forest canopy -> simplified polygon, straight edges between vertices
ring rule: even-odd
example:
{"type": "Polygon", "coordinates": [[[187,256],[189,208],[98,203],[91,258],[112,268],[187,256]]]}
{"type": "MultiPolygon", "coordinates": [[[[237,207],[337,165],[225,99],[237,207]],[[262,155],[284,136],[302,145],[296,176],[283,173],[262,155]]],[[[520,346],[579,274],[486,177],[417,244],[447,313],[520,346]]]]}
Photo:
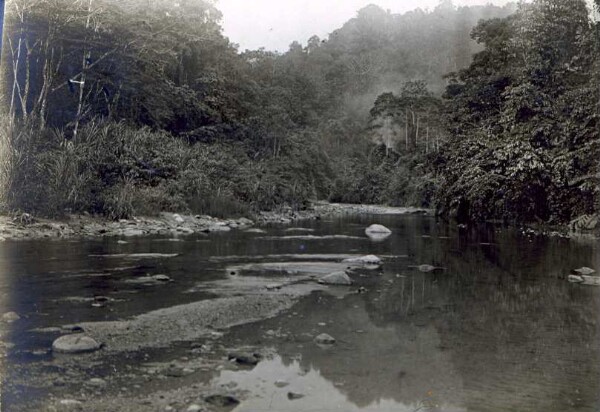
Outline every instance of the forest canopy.
{"type": "Polygon", "coordinates": [[[446,0],[433,10],[393,14],[371,4],[323,40],[314,35],[303,44],[295,41],[284,54],[261,49],[240,51],[223,33],[218,5],[210,1],[14,0],[7,2],[2,58],[3,98],[0,184],[5,188],[0,199],[3,212],[18,210],[52,216],[73,212],[99,213],[114,219],[166,210],[228,215],[287,206],[302,208],[315,199],[350,202],[435,207],[441,214],[462,219],[561,222],[598,210],[599,27],[583,0],[536,0],[518,5],[458,7],[446,0]]]}

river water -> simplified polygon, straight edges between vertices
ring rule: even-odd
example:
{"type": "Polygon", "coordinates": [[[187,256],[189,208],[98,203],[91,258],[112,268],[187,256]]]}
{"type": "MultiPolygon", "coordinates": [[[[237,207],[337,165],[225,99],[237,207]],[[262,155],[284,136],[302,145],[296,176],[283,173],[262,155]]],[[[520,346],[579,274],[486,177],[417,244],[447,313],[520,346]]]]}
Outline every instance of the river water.
{"type": "MultiPolygon", "coordinates": [[[[267,348],[273,353],[253,368],[229,368],[203,371],[179,381],[183,385],[195,380],[217,387],[234,387],[245,396],[234,411],[600,411],[600,287],[569,284],[564,278],[572,269],[584,266],[600,268],[599,242],[527,236],[515,230],[486,227],[462,229],[425,216],[387,215],[383,216],[354,216],[296,224],[307,231],[290,231],[288,226],[266,226],[266,234],[237,231],[176,239],[150,238],[107,239],[0,243],[0,314],[14,310],[22,318],[11,323],[0,322],[0,377],[1,381],[0,406],[1,411],[43,409],[53,394],[79,389],[66,370],[61,384],[42,382],[56,376],[57,362],[48,348],[59,333],[43,333],[36,330],[81,322],[122,319],[160,308],[215,297],[211,289],[202,286],[228,276],[226,268],[233,264],[277,261],[293,259],[311,261],[311,255],[376,254],[384,259],[383,272],[358,275],[353,287],[330,287],[301,298],[295,306],[276,317],[232,328],[222,339],[243,346],[267,348]],[[372,223],[382,223],[394,232],[384,241],[374,242],[364,236],[364,228],[372,223]],[[158,285],[131,282],[136,276],[166,274],[175,281],[158,285]],[[311,338],[325,331],[338,341],[331,347],[318,347],[311,338]],[[126,256],[133,253],[178,253],[176,257],[161,259],[126,256]],[[92,297],[99,295],[110,297],[108,305],[94,308],[92,297]],[[424,274],[414,267],[426,263],[443,269],[424,274]],[[288,399],[289,391],[304,395],[298,399],[288,399]],[[364,293],[355,293],[359,285],[365,288],[364,293]]],[[[190,347],[183,342],[153,356],[157,360],[182,354],[190,347]]],[[[139,360],[133,356],[109,361],[131,370],[139,360]]],[[[93,368],[95,374],[111,382],[110,369],[101,362],[93,368]]],[[[139,393],[155,390],[151,384],[135,385],[139,393]]],[[[121,388],[129,377],[116,384],[121,388]]]]}

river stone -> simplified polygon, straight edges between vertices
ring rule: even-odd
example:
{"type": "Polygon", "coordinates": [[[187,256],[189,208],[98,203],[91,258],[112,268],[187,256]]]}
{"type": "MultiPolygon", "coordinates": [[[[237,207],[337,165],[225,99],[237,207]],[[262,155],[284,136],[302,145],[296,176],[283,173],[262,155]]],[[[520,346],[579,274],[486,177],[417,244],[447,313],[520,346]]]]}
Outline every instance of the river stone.
{"type": "Polygon", "coordinates": [[[392,232],[391,230],[384,226],[379,224],[373,224],[371,225],[364,230],[367,235],[372,234],[391,234],[392,232]]]}
{"type": "Polygon", "coordinates": [[[185,410],[188,412],[199,412],[203,411],[202,407],[200,405],[196,404],[192,404],[185,410]]]}
{"type": "Polygon", "coordinates": [[[123,230],[119,234],[126,237],[141,236],[145,234],[144,230],[132,228],[128,228],[123,230]]]}
{"type": "Polygon", "coordinates": [[[294,400],[299,399],[304,397],[304,395],[299,393],[293,392],[289,391],[291,392],[288,392],[287,396],[289,400],[294,400]]]}
{"type": "Polygon", "coordinates": [[[168,282],[173,280],[168,276],[163,274],[156,274],[158,275],[153,275],[152,278],[153,279],[157,281],[164,282],[168,282]]]}
{"type": "Polygon", "coordinates": [[[233,353],[228,354],[228,359],[231,361],[235,360],[236,363],[246,365],[256,365],[259,361],[258,357],[255,354],[237,352],[233,352],[233,353]]]}
{"type": "Polygon", "coordinates": [[[52,347],[53,351],[59,353],[68,353],[73,354],[78,353],[91,352],[100,349],[101,345],[92,338],[88,336],[80,334],[74,334],[70,335],[65,335],[58,338],[53,342],[52,347]]]}
{"type": "Polygon", "coordinates": [[[239,400],[234,397],[229,395],[224,395],[216,394],[214,395],[210,395],[204,398],[206,402],[212,405],[220,407],[225,407],[237,405],[239,404],[239,400]]]}
{"type": "Polygon", "coordinates": [[[583,275],[591,275],[595,273],[595,270],[588,267],[583,267],[576,269],[572,270],[572,271],[574,274],[583,275]]]}
{"type": "Polygon", "coordinates": [[[318,344],[323,344],[327,345],[334,344],[336,340],[331,336],[329,334],[323,333],[315,337],[314,341],[318,344]]]}
{"type": "Polygon", "coordinates": [[[345,259],[341,262],[348,263],[353,263],[365,265],[381,265],[382,262],[380,258],[374,255],[367,255],[363,256],[345,259]]]}
{"type": "Polygon", "coordinates": [[[321,278],[318,282],[322,284],[337,285],[351,285],[352,281],[346,273],[342,271],[334,272],[327,275],[321,278]]]}
{"type": "Polygon", "coordinates": [[[20,319],[20,317],[16,312],[12,311],[10,312],[4,313],[2,316],[2,321],[9,323],[12,322],[16,321],[20,319]]]}

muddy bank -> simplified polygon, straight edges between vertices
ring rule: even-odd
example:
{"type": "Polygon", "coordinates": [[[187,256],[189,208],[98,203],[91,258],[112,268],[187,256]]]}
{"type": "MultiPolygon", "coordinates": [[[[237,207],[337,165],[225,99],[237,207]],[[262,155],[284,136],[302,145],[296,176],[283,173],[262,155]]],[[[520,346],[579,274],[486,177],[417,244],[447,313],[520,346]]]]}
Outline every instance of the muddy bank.
{"type": "Polygon", "coordinates": [[[156,217],[136,217],[114,221],[109,221],[104,218],[87,215],[72,215],[60,220],[43,219],[25,213],[14,217],[0,216],[0,241],[12,239],[54,239],[104,237],[129,237],[151,235],[169,235],[174,236],[191,234],[229,231],[233,229],[247,229],[256,224],[288,224],[294,221],[319,219],[323,217],[348,214],[431,214],[427,209],[363,205],[338,204],[323,202],[318,202],[305,210],[297,211],[285,207],[277,211],[260,212],[249,218],[221,219],[205,215],[189,215],[165,212],[156,217]]]}

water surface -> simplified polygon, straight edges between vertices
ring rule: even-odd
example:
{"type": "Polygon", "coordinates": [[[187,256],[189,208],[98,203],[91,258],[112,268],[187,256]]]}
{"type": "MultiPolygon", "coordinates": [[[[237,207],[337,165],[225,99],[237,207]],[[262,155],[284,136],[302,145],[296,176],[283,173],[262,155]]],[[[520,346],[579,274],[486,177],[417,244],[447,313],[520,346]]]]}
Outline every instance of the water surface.
{"type": "MultiPolygon", "coordinates": [[[[0,313],[15,311],[23,318],[10,324],[0,324],[1,340],[9,344],[0,367],[2,410],[26,410],[32,403],[41,406],[55,389],[33,384],[55,361],[47,351],[57,334],[36,332],[31,330],[86,321],[122,319],[162,307],[215,297],[206,284],[228,277],[225,268],[238,263],[302,260],[313,261],[316,255],[374,254],[386,257],[383,272],[354,275],[358,285],[348,288],[333,287],[301,299],[292,309],[272,319],[233,328],[223,338],[224,342],[270,349],[273,354],[253,368],[206,371],[190,378],[216,386],[225,385],[248,391],[237,411],[417,411],[596,411],[600,409],[600,288],[570,284],[563,278],[570,270],[581,266],[600,267],[598,241],[578,242],[557,238],[526,237],[513,230],[490,227],[459,229],[423,216],[359,216],[298,224],[313,231],[291,232],[284,226],[267,227],[267,234],[233,232],[181,238],[177,241],[157,238],[114,240],[4,242],[0,244],[0,313]],[[376,222],[390,227],[394,234],[382,242],[372,242],[364,236],[364,227],[376,222]],[[155,286],[130,282],[138,276],[166,274],[175,281],[155,286]],[[311,338],[323,331],[337,338],[337,343],[330,348],[316,346],[311,338]],[[178,253],[172,258],[135,258],[104,256],[131,253],[178,253]],[[443,269],[432,273],[420,273],[414,266],[426,263],[443,269]],[[105,307],[92,307],[92,297],[100,295],[111,298],[105,307]],[[289,391],[303,395],[300,399],[288,400],[289,391]],[[367,289],[365,293],[355,293],[359,285],[367,289]]],[[[181,344],[167,350],[168,356],[176,356],[189,347],[181,344]]],[[[136,365],[139,360],[133,357],[113,363],[136,365]]],[[[149,355],[159,360],[167,355],[163,352],[149,355]]],[[[97,372],[110,373],[104,365],[98,365],[97,372]]],[[[139,389],[152,391],[152,384],[139,389]]]]}

